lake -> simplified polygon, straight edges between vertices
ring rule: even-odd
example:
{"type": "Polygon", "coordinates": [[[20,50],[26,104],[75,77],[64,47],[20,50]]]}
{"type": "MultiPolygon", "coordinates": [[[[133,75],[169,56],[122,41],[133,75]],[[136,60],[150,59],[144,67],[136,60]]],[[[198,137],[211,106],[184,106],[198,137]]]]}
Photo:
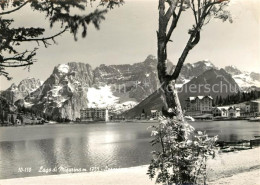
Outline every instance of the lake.
{"type": "MultiPolygon", "coordinates": [[[[33,176],[57,174],[71,172],[99,171],[114,168],[118,168],[129,167],[148,164],[151,158],[150,153],[153,149],[148,142],[151,140],[151,131],[146,128],[155,123],[99,123],[97,124],[66,124],[31,126],[9,127],[0,127],[0,179],[33,176]]],[[[219,135],[219,140],[230,141],[245,139],[251,139],[256,135],[260,135],[260,123],[243,121],[218,121],[216,122],[193,122],[192,125],[199,130],[206,130],[210,136],[219,135]]]]}

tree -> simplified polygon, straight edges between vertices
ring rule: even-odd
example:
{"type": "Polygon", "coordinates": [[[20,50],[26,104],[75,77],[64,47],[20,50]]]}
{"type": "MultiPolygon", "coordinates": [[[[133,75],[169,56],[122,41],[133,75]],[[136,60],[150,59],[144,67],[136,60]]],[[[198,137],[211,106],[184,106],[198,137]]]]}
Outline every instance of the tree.
{"type": "Polygon", "coordinates": [[[176,100],[175,86],[175,82],[179,76],[182,67],[190,51],[199,43],[201,34],[202,27],[209,23],[212,18],[218,18],[224,21],[228,20],[232,21],[229,12],[224,9],[228,4],[229,0],[159,0],[159,29],[157,32],[157,47],[158,63],[157,67],[158,73],[158,77],[161,84],[161,89],[163,92],[165,105],[167,109],[171,108],[174,109],[179,106],[178,104],[178,100],[176,100]],[[175,69],[171,69],[170,73],[167,73],[166,61],[167,59],[167,47],[169,43],[174,41],[170,38],[176,29],[180,18],[186,12],[191,11],[193,15],[195,21],[188,33],[190,35],[188,40],[178,61],[175,69]],[[166,5],[168,5],[168,9],[166,11],[166,5]],[[172,20],[170,24],[168,23],[172,20]]]}
{"type": "Polygon", "coordinates": [[[206,162],[207,157],[214,154],[214,146],[215,138],[208,138],[206,134],[202,134],[196,135],[190,125],[185,122],[182,111],[177,92],[175,88],[175,83],[178,78],[184,63],[190,51],[199,43],[203,26],[209,23],[211,19],[216,18],[220,19],[224,21],[228,20],[232,21],[231,17],[229,12],[225,10],[229,2],[228,0],[159,0],[159,27],[157,33],[157,48],[158,66],[157,64],[158,77],[161,85],[160,89],[164,103],[165,109],[163,112],[165,117],[160,120],[160,124],[154,127],[153,135],[155,136],[151,144],[161,144],[161,151],[153,151],[154,157],[150,165],[148,173],[151,178],[155,177],[155,169],[159,170],[156,182],[170,184],[200,184],[199,181],[202,178],[204,185],[206,176],[205,174],[206,162]],[[167,57],[167,47],[169,43],[173,42],[172,35],[177,28],[180,17],[192,15],[194,22],[188,32],[189,38],[177,62],[175,69],[168,70],[166,65],[167,57]],[[202,149],[203,146],[205,150],[202,149]]]}
{"type": "Polygon", "coordinates": [[[23,67],[24,66],[29,68],[36,60],[35,57],[37,49],[41,44],[45,47],[47,47],[55,43],[55,38],[68,31],[74,36],[75,40],[77,40],[78,31],[82,29],[82,37],[87,36],[87,28],[89,24],[93,24],[99,30],[101,21],[105,19],[104,15],[106,14],[108,10],[119,4],[123,3],[123,0],[100,0],[99,6],[100,5],[104,7],[102,10],[96,9],[91,13],[83,15],[79,15],[71,13],[73,8],[84,12],[88,3],[92,4],[96,0],[18,0],[0,0],[0,9],[2,10],[0,14],[0,74],[10,80],[11,78],[5,68],[23,67]],[[19,27],[15,28],[11,26],[15,20],[6,17],[6,16],[18,11],[26,6],[30,6],[32,10],[40,12],[44,14],[46,18],[48,18],[51,28],[56,24],[60,24],[60,32],[50,36],[45,35],[46,30],[41,27],[32,27],[28,28],[24,27],[19,27]],[[20,50],[20,46],[27,42],[33,42],[37,45],[32,49],[20,50]]]}
{"type": "Polygon", "coordinates": [[[1,125],[5,124],[4,123],[4,112],[1,108],[0,111],[0,117],[1,125]]]}
{"type": "Polygon", "coordinates": [[[10,121],[14,126],[15,122],[14,117],[12,113],[11,115],[11,119],[10,121]]]}
{"type": "Polygon", "coordinates": [[[4,111],[4,116],[3,114],[4,120],[5,121],[9,122],[8,121],[8,113],[4,111]]]}
{"type": "Polygon", "coordinates": [[[219,100],[218,95],[215,100],[215,106],[219,105],[219,100]]]}
{"type": "Polygon", "coordinates": [[[22,126],[24,123],[24,119],[22,115],[20,118],[20,119],[22,126]]]}
{"type": "MultiPolygon", "coordinates": [[[[219,103],[218,103],[220,106],[223,105],[223,100],[221,94],[219,98],[219,103]]],[[[233,97],[232,95],[231,97],[233,97]]]]}

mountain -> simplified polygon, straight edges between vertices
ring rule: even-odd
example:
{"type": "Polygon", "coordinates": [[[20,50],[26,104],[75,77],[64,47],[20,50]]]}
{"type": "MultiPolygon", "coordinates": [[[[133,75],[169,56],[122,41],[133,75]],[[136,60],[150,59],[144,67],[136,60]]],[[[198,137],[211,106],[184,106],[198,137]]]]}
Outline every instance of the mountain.
{"type": "Polygon", "coordinates": [[[259,73],[251,72],[241,71],[237,68],[234,66],[228,66],[224,69],[230,74],[231,74],[234,79],[238,84],[240,86],[241,90],[246,91],[250,91],[251,87],[255,86],[256,87],[260,87],[260,75],[259,73]]]}
{"type": "Polygon", "coordinates": [[[116,112],[122,112],[133,107],[157,89],[156,59],[149,55],[144,62],[136,63],[132,65],[101,65],[93,70],[89,64],[72,62],[67,64],[62,64],[55,67],[51,75],[40,87],[25,98],[24,105],[28,107],[29,106],[54,117],[54,119],[60,117],[66,118],[74,120],[80,116],[80,109],[90,107],[107,107],[116,112]]]}
{"type": "Polygon", "coordinates": [[[88,64],[71,62],[67,64],[63,64],[56,66],[50,76],[37,90],[33,92],[25,98],[25,106],[30,106],[34,109],[41,111],[49,115],[53,116],[54,119],[60,117],[72,119],[79,117],[80,109],[87,106],[88,101],[86,88],[87,89],[92,86],[94,81],[94,76],[93,71],[90,65],[88,64]]]}
{"type": "Polygon", "coordinates": [[[202,74],[197,77],[193,78],[190,82],[187,83],[178,91],[180,95],[180,101],[183,107],[184,105],[185,99],[186,99],[191,96],[195,96],[202,95],[202,96],[209,95],[213,97],[215,100],[216,96],[219,96],[226,97],[226,96],[237,93],[240,89],[239,85],[236,82],[229,73],[228,73],[223,69],[217,70],[219,69],[211,69],[206,71],[202,74]]]}
{"type": "MultiPolygon", "coordinates": [[[[197,77],[194,78],[184,85],[178,91],[180,101],[183,108],[185,103],[185,99],[191,96],[206,95],[211,95],[214,99],[218,96],[226,97],[227,96],[235,93],[239,91],[239,86],[235,81],[230,74],[229,74],[223,69],[218,70],[213,68],[206,71],[197,77]]],[[[133,118],[141,113],[143,108],[148,115],[152,109],[161,110],[163,106],[163,102],[161,98],[161,91],[157,90],[143,101],[133,108],[122,114],[128,118],[133,118]]]]}
{"type": "MultiPolygon", "coordinates": [[[[188,82],[195,77],[199,76],[199,75],[208,70],[214,68],[212,69],[217,69],[210,61],[206,60],[202,60],[192,64],[188,63],[183,66],[180,73],[179,77],[177,81],[177,87],[182,87],[182,85],[188,82]]],[[[175,69],[175,66],[174,67],[175,69]]]]}
{"type": "Polygon", "coordinates": [[[143,62],[137,63],[130,65],[131,64],[117,65],[107,65],[103,64],[98,67],[94,70],[94,78],[95,84],[105,84],[113,87],[114,93],[121,97],[123,94],[127,94],[128,98],[134,99],[138,102],[143,100],[157,89],[158,80],[157,73],[157,60],[154,56],[150,55],[143,62]]]}
{"type": "Polygon", "coordinates": [[[236,67],[234,66],[227,66],[223,69],[225,69],[225,71],[232,75],[239,75],[243,73],[236,67]]]}
{"type": "MultiPolygon", "coordinates": [[[[141,102],[146,101],[148,97],[156,91],[159,86],[157,74],[157,61],[156,57],[149,55],[143,62],[135,63],[134,64],[110,65],[103,64],[93,69],[89,64],[83,63],[71,62],[67,64],[61,64],[55,67],[52,73],[49,77],[43,84],[38,80],[32,78],[21,81],[18,86],[14,84],[5,91],[1,93],[9,100],[16,105],[22,105],[36,109],[57,118],[60,117],[67,118],[74,120],[80,116],[80,109],[90,107],[98,107],[109,108],[112,112],[121,113],[130,109],[137,105],[141,102]]],[[[178,80],[176,85],[179,90],[185,84],[193,83],[198,84],[204,83],[206,78],[212,84],[217,83],[219,79],[213,80],[209,78],[212,72],[207,76],[207,71],[222,71],[218,73],[224,73],[225,78],[231,81],[232,77],[225,72],[225,70],[236,77],[235,81],[240,85],[239,74],[241,78],[246,73],[241,72],[233,66],[228,67],[224,70],[220,70],[208,60],[203,60],[192,64],[188,63],[183,66],[178,80]],[[198,78],[203,74],[204,78],[198,78]]],[[[259,78],[260,74],[255,73],[247,74],[255,83],[259,78]]],[[[168,73],[177,66],[167,60],[167,65],[168,73]]],[[[235,83],[233,80],[231,83],[235,83]]],[[[248,85],[254,85],[254,83],[248,85]]]]}
{"type": "Polygon", "coordinates": [[[20,99],[24,99],[27,95],[34,91],[41,86],[41,83],[39,79],[31,78],[27,78],[23,80],[17,85],[13,83],[9,88],[4,91],[1,92],[1,96],[2,96],[8,101],[12,103],[13,103],[20,99]]]}

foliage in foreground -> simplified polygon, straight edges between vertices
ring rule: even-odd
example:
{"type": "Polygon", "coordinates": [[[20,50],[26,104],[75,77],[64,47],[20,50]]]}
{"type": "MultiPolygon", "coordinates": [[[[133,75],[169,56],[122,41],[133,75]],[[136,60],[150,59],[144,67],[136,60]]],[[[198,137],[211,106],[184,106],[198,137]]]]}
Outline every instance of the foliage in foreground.
{"type": "Polygon", "coordinates": [[[156,183],[171,184],[206,184],[206,160],[210,157],[214,157],[217,150],[215,143],[217,139],[217,136],[211,138],[204,132],[199,131],[195,133],[195,131],[193,127],[187,123],[180,122],[175,119],[161,117],[160,122],[158,126],[152,126],[153,130],[151,135],[155,138],[151,141],[152,145],[160,145],[160,151],[152,151],[153,158],[149,166],[147,175],[148,174],[151,179],[156,177],[156,183]]]}
{"type": "Polygon", "coordinates": [[[115,6],[118,6],[123,3],[123,0],[57,0],[0,0],[0,75],[5,77],[10,80],[9,72],[5,69],[9,68],[24,67],[28,67],[28,68],[36,62],[35,56],[39,46],[47,47],[58,42],[54,41],[57,37],[62,35],[66,32],[70,32],[77,41],[77,36],[79,31],[82,31],[81,36],[86,37],[89,25],[92,24],[95,28],[99,30],[101,22],[105,19],[105,14],[115,6]],[[36,25],[32,27],[27,27],[25,24],[19,27],[15,26],[15,13],[19,13],[20,10],[26,7],[45,15],[46,20],[50,23],[50,29],[57,25],[58,32],[50,36],[48,36],[44,27],[36,25]],[[88,7],[92,7],[95,1],[99,2],[97,7],[92,11],[88,7]],[[33,48],[23,45],[29,42],[33,43],[33,48]]]}

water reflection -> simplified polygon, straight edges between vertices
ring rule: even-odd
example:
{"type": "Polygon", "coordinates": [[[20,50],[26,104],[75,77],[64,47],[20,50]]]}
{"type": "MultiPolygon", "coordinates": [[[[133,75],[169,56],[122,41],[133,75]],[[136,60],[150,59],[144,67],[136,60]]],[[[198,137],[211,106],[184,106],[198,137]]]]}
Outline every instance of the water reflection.
{"type": "MultiPolygon", "coordinates": [[[[152,149],[149,143],[150,139],[150,131],[146,129],[151,123],[135,124],[136,123],[127,124],[121,124],[103,124],[81,125],[51,125],[39,127],[34,127],[0,128],[0,178],[9,178],[55,174],[60,173],[59,171],[46,173],[39,171],[40,167],[47,168],[63,167],[72,168],[83,168],[89,171],[91,167],[96,167],[103,169],[107,166],[111,168],[128,167],[146,164],[150,162],[150,153],[152,149]],[[19,167],[32,167],[32,173],[18,172],[19,167]],[[13,137],[9,136],[14,133],[13,137]]],[[[236,122],[231,123],[227,122],[213,122],[207,123],[192,123],[197,130],[206,130],[210,136],[219,135],[220,140],[230,141],[242,139],[250,139],[255,135],[260,135],[260,123],[236,122]]]]}

